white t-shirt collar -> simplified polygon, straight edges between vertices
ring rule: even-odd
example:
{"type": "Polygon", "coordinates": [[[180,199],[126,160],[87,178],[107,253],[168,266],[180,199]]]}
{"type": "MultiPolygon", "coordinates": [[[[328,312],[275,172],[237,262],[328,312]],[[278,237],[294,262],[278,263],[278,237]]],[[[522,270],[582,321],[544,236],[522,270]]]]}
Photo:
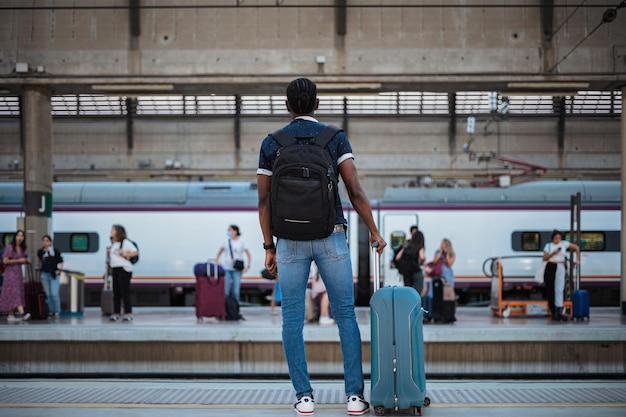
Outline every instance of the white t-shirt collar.
{"type": "Polygon", "coordinates": [[[313,122],[317,122],[319,121],[310,116],[304,115],[300,116],[298,116],[293,119],[295,120],[299,120],[297,119],[304,120],[313,122]]]}

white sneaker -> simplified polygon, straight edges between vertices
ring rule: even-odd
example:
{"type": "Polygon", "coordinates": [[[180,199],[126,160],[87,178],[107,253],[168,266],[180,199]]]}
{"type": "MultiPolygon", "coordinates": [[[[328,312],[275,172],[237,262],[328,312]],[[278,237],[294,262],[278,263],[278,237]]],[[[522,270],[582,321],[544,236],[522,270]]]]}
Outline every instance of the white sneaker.
{"type": "Polygon", "coordinates": [[[7,322],[12,323],[16,321],[17,320],[15,316],[13,315],[9,315],[11,316],[7,316],[7,322]]]}
{"type": "Polygon", "coordinates": [[[321,316],[319,320],[319,324],[322,325],[331,325],[335,323],[334,319],[331,318],[327,316],[321,316]]]}
{"type": "Polygon", "coordinates": [[[347,402],[347,411],[348,415],[359,416],[365,414],[369,412],[370,404],[364,400],[363,396],[352,395],[348,397],[347,402]]]}
{"type": "Polygon", "coordinates": [[[31,318],[31,314],[29,313],[25,313],[22,317],[22,321],[26,321],[30,319],[31,318]]]}
{"type": "Polygon", "coordinates": [[[301,415],[305,415],[305,416],[314,414],[314,400],[312,396],[303,396],[293,405],[297,414],[301,415]]]}

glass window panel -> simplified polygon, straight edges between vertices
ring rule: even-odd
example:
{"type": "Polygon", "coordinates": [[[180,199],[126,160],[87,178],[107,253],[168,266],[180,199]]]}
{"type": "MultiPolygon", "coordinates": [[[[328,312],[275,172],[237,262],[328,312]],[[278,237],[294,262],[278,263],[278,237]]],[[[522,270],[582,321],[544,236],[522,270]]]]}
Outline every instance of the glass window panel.
{"type": "Polygon", "coordinates": [[[84,233],[73,233],[70,238],[70,248],[71,252],[88,252],[89,248],[89,238],[88,234],[84,233]]]}
{"type": "Polygon", "coordinates": [[[522,244],[522,251],[541,251],[541,241],[539,232],[524,232],[521,234],[522,244]]]}
{"type": "MultiPolygon", "coordinates": [[[[604,232],[581,232],[581,242],[580,246],[582,251],[606,251],[606,236],[604,232]]],[[[566,231],[564,239],[571,242],[570,233],[566,231]]]]}

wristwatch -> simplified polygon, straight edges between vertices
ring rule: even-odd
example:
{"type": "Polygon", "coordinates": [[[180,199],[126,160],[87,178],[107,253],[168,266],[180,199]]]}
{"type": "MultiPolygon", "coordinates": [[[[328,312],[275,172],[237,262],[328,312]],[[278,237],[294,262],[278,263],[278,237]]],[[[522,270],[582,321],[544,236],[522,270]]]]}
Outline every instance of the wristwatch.
{"type": "Polygon", "coordinates": [[[275,249],[275,245],[273,241],[272,243],[271,243],[267,245],[264,242],[263,245],[263,249],[266,250],[275,249]]]}

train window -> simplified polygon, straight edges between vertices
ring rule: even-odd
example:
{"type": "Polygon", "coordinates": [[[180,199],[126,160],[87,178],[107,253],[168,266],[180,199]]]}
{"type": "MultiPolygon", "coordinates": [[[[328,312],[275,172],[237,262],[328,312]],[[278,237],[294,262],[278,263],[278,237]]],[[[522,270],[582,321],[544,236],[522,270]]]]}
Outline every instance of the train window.
{"type": "Polygon", "coordinates": [[[538,232],[521,232],[521,251],[541,251],[541,234],[538,232]]]}
{"type": "Polygon", "coordinates": [[[83,233],[73,233],[70,238],[70,248],[72,252],[88,252],[88,241],[89,239],[87,234],[83,233]]]}
{"type": "Polygon", "coordinates": [[[393,231],[390,235],[390,245],[393,250],[394,248],[394,250],[403,246],[406,240],[406,233],[402,231],[393,231]]]}
{"type": "Polygon", "coordinates": [[[0,244],[1,244],[3,248],[8,246],[11,242],[13,237],[13,233],[9,232],[2,232],[1,234],[0,232],[1,240],[0,244]]]}
{"type": "Polygon", "coordinates": [[[98,233],[92,232],[54,232],[54,245],[63,253],[94,253],[99,251],[99,237],[98,233]]]}
{"type": "MultiPolygon", "coordinates": [[[[620,252],[621,248],[620,239],[620,231],[581,231],[581,250],[588,252],[620,252]]],[[[536,252],[543,251],[544,245],[551,241],[551,231],[516,231],[511,234],[512,251],[527,252],[536,252]]],[[[570,232],[564,232],[564,239],[570,241],[570,232]]]]}
{"type": "MultiPolygon", "coordinates": [[[[582,251],[606,251],[606,237],[604,232],[581,232],[581,242],[580,246],[582,251]]],[[[572,241],[570,238],[570,233],[566,231],[565,236],[565,240],[572,241]]]]}

